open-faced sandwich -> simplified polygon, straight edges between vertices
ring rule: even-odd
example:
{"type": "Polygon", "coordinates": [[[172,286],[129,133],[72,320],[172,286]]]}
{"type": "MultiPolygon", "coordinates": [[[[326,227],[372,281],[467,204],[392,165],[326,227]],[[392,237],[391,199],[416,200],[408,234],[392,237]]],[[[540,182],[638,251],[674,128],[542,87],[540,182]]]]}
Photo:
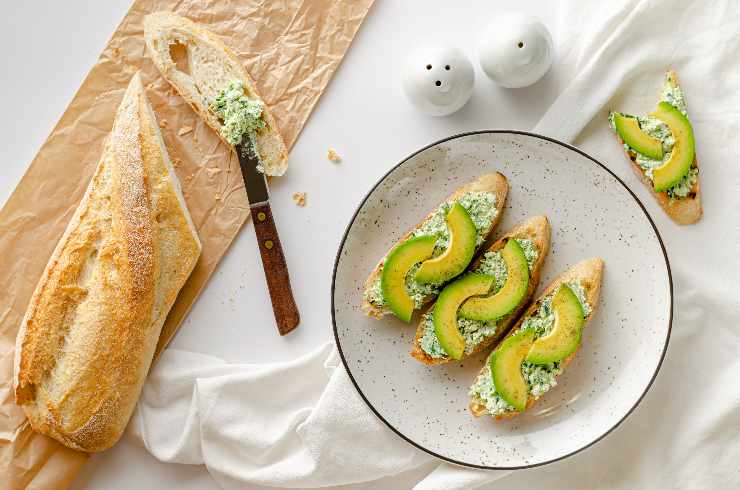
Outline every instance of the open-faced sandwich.
{"type": "Polygon", "coordinates": [[[680,224],[690,224],[696,222],[703,215],[700,195],[699,168],[695,150],[695,140],[692,126],[687,115],[687,106],[675,72],[668,71],[657,108],[647,116],[636,116],[615,112],[610,113],[609,120],[634,169],[643,181],[651,190],[655,198],[671,219],[680,224]]]}
{"type": "Polygon", "coordinates": [[[425,364],[440,364],[464,358],[486,349],[506,334],[521,312],[529,303],[539,282],[541,269],[549,249],[550,237],[550,227],[546,216],[537,216],[521,222],[492,245],[468,267],[469,273],[458,278],[444,287],[437,300],[421,318],[414,341],[411,355],[425,364]]]}
{"type": "Polygon", "coordinates": [[[599,298],[603,267],[603,260],[596,258],[580,262],[556,278],[545,290],[540,298],[528,308],[506,337],[490,355],[471,388],[469,394],[471,398],[469,409],[476,416],[488,414],[497,419],[512,417],[531,407],[535,401],[557,384],[556,379],[570,362],[581,345],[582,330],[593,315],[599,298]]]}
{"type": "Polygon", "coordinates": [[[500,220],[508,191],[508,183],[503,175],[497,172],[483,175],[456,190],[412,230],[405,235],[379,262],[365,282],[363,309],[369,316],[378,317],[391,313],[408,324],[414,311],[421,308],[435,297],[441,289],[442,285],[464,272],[479,249],[488,238],[500,220]]]}
{"type": "Polygon", "coordinates": [[[288,152],[274,120],[260,96],[254,83],[238,58],[218,37],[189,20],[170,12],[156,12],[146,16],[144,22],[144,34],[148,53],[160,72],[201,117],[215,130],[228,145],[251,149],[259,157],[261,171],[268,175],[280,176],[285,173],[288,163],[288,152]]]}

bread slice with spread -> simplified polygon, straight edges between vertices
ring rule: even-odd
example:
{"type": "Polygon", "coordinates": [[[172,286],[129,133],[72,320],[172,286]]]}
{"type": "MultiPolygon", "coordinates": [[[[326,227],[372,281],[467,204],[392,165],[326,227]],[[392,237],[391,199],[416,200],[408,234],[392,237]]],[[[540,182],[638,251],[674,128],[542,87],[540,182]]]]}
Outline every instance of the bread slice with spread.
{"type": "Polygon", "coordinates": [[[649,189],[656,200],[672,220],[679,224],[690,224],[699,220],[702,215],[701,195],[698,160],[696,156],[694,132],[687,115],[687,106],[675,72],[669,71],[666,76],[658,107],[647,116],[635,116],[610,111],[609,121],[635,172],[649,189]]]}
{"type": "Polygon", "coordinates": [[[573,359],[581,345],[582,330],[593,316],[599,300],[603,270],[603,259],[593,258],[578,263],[557,277],[544,291],[538,300],[528,307],[516,324],[492,352],[471,387],[469,410],[477,417],[488,414],[495,419],[509,418],[527,410],[543,395],[557,384],[556,379],[573,359]]]}
{"type": "Polygon", "coordinates": [[[379,318],[391,312],[404,321],[409,322],[414,311],[421,308],[437,295],[442,285],[464,271],[473,259],[474,255],[487,240],[500,221],[508,192],[508,182],[502,174],[496,172],[482,175],[457,189],[412,230],[405,234],[379,262],[365,281],[362,308],[367,315],[379,318]]]}
{"type": "Polygon", "coordinates": [[[238,58],[218,37],[189,20],[170,12],[157,12],[146,16],[144,20],[144,33],[148,54],[164,77],[205,121],[210,126],[219,134],[225,143],[231,146],[241,145],[255,152],[260,161],[260,169],[267,175],[279,176],[286,172],[288,161],[288,152],[274,120],[257,90],[254,83],[238,58]]]}
{"type": "Polygon", "coordinates": [[[475,286],[465,275],[446,285],[437,300],[422,317],[418,326],[411,353],[413,357],[428,365],[441,364],[465,358],[487,349],[505,335],[529,303],[539,283],[542,267],[549,250],[550,238],[550,226],[546,216],[536,216],[520,223],[495,242],[468,267],[469,275],[479,275],[486,291],[484,295],[467,296],[475,286]]]}

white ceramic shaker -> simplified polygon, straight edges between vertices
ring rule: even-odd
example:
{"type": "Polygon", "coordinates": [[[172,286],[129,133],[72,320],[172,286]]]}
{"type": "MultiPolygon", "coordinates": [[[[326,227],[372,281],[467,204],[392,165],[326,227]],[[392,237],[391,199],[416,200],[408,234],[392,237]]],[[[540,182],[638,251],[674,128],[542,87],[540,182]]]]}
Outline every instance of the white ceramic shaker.
{"type": "Polygon", "coordinates": [[[472,93],[475,78],[473,66],[468,58],[462,51],[454,46],[443,44],[425,44],[416,49],[408,56],[403,73],[403,88],[406,95],[411,104],[420,111],[430,116],[443,116],[451,114],[460,109],[469,99],[472,93]]]}
{"type": "Polygon", "coordinates": [[[498,16],[484,29],[479,38],[478,51],[480,65],[489,78],[503,87],[512,88],[526,87],[533,84],[543,77],[552,65],[554,48],[550,33],[543,23],[534,18],[521,13],[506,13],[498,16]]]}

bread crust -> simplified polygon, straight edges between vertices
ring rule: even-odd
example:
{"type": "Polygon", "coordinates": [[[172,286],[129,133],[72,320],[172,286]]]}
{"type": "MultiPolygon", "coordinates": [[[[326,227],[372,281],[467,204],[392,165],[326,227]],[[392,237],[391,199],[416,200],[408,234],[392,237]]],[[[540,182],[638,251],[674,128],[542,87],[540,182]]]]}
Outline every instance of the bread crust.
{"type": "MultiPolygon", "coordinates": [[[[645,174],[642,169],[636,162],[636,152],[626,149],[624,142],[615,131],[616,137],[624,151],[628,159],[633,170],[647,188],[664,211],[675,223],[683,225],[696,223],[701,217],[703,212],[701,200],[700,172],[689,196],[678,199],[671,199],[666,192],[656,192],[652,181],[645,174]]],[[[667,77],[673,79],[676,85],[678,85],[678,79],[674,70],[667,72],[667,77]]],[[[693,166],[699,169],[698,159],[695,155],[693,166]]]]}
{"type": "Polygon", "coordinates": [[[21,405],[34,429],[78,451],[95,452],[111,447],[121,435],[133,411],[151,362],[162,325],[178,293],[197,261],[201,246],[183,199],[138,73],[132,79],[117,112],[113,128],[92,179],[76,211],[52,254],[25,313],[16,341],[14,384],[16,402],[21,405]]]}
{"type": "Polygon", "coordinates": [[[253,81],[239,59],[221,39],[188,19],[169,12],[156,12],[146,16],[144,20],[144,33],[148,54],[163,76],[229,147],[234,148],[221,135],[222,124],[219,119],[209,108],[210,101],[233,80],[237,79],[243,81],[247,97],[263,102],[262,118],[267,125],[256,134],[255,147],[267,175],[278,176],[283,175],[287,169],[288,161],[288,151],[274,119],[259,93],[253,81]],[[198,51],[199,57],[189,53],[190,73],[180,70],[170,52],[170,45],[179,44],[198,51]],[[210,60],[207,67],[198,64],[200,56],[210,60]]]}
{"type": "MultiPolygon", "coordinates": [[[[545,289],[536,301],[531,304],[508,333],[505,338],[510,336],[518,330],[525,319],[536,312],[542,300],[557,289],[561,284],[572,281],[579,281],[583,287],[586,295],[586,299],[593,309],[586,319],[585,327],[596,312],[600,295],[603,273],[604,261],[600,258],[593,258],[579,262],[553,280],[545,289]]],[[[487,414],[485,406],[474,399],[470,400],[469,409],[474,416],[478,417],[487,414]]],[[[508,419],[516,416],[521,413],[513,411],[491,417],[496,420],[508,419]]],[[[581,346],[579,348],[560,363],[563,372],[574,358],[581,346]]],[[[538,399],[530,394],[526,406],[525,411],[532,407],[538,399]]],[[[483,374],[488,365],[490,358],[490,354],[481,371],[478,376],[483,374]]]]}
{"type": "MultiPolygon", "coordinates": [[[[633,151],[625,149],[624,152],[628,159],[633,170],[638,177],[649,190],[651,194],[665,212],[675,223],[683,225],[696,223],[703,216],[703,210],[701,201],[700,176],[697,177],[697,181],[692,188],[690,196],[679,199],[671,199],[666,192],[655,192],[653,183],[645,174],[642,169],[635,161],[636,155],[633,151]]],[[[696,156],[693,164],[698,170],[699,166],[696,156]]],[[[624,143],[617,134],[617,139],[624,149],[624,143]]]]}
{"type": "MultiPolygon", "coordinates": [[[[430,219],[442,203],[455,200],[468,192],[492,192],[495,196],[497,213],[485,238],[489,238],[497,226],[501,219],[509,187],[506,177],[499,172],[495,172],[482,175],[457,189],[435,207],[416,227],[409,231],[390,248],[371,272],[364,284],[364,290],[368,289],[380,276],[385,259],[390,251],[411,236],[414,231],[420,228],[430,219]]],[[[379,308],[373,305],[363,298],[361,309],[367,315],[378,319],[392,312],[387,308],[379,308]]],[[[425,304],[434,299],[431,297],[426,300],[425,304]]]]}
{"type": "MultiPolygon", "coordinates": [[[[546,216],[535,216],[519,223],[485,250],[480,252],[478,256],[466,270],[472,271],[478,267],[486,253],[500,250],[505,246],[508,240],[518,238],[530,238],[539,249],[539,254],[530,272],[530,279],[526,294],[518,307],[511,313],[502,319],[497,327],[495,335],[484,340],[473,349],[470,354],[464,354],[461,360],[474,355],[487,349],[503,337],[518,318],[519,314],[527,307],[539,283],[542,267],[549,250],[551,232],[549,222],[546,216]]],[[[424,334],[424,325],[421,319],[418,324],[410,355],[423,363],[429,365],[434,365],[457,361],[448,357],[442,358],[436,358],[429,355],[421,348],[421,340],[424,334]]],[[[430,311],[434,306],[433,304],[429,307],[430,311]]]]}

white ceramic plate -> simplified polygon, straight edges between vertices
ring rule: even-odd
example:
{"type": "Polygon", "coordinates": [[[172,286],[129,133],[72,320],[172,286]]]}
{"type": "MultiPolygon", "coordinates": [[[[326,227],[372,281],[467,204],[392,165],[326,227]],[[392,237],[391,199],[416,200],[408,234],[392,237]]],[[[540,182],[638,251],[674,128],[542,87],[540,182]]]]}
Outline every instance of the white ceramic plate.
{"type": "Polygon", "coordinates": [[[668,260],[660,237],[650,217],[634,194],[603,165],[574,147],[540,136],[513,131],[487,131],[454,136],[418,151],[393,168],[365,197],[348,227],[337,254],[332,293],[335,338],[344,363],[359,393],[379,418],[408,442],[438,457],[457,464],[493,469],[530,467],[556,461],[590,446],[611,431],[634,409],[649,388],[660,367],[668,343],[672,316],[672,284],[668,260]],[[455,188],[481,174],[498,170],[509,179],[510,189],[504,216],[496,234],[500,235],[520,219],[546,213],[552,225],[552,243],[538,292],[556,275],[579,260],[600,255],[606,263],[599,309],[584,332],[582,349],[555,386],[526,413],[507,421],[496,422],[488,417],[474,418],[467,408],[469,386],[485,360],[484,353],[453,365],[427,367],[409,356],[418,317],[408,326],[390,316],[377,320],[364,316],[360,308],[364,280],[381,256],[409,229],[455,188]]]}

